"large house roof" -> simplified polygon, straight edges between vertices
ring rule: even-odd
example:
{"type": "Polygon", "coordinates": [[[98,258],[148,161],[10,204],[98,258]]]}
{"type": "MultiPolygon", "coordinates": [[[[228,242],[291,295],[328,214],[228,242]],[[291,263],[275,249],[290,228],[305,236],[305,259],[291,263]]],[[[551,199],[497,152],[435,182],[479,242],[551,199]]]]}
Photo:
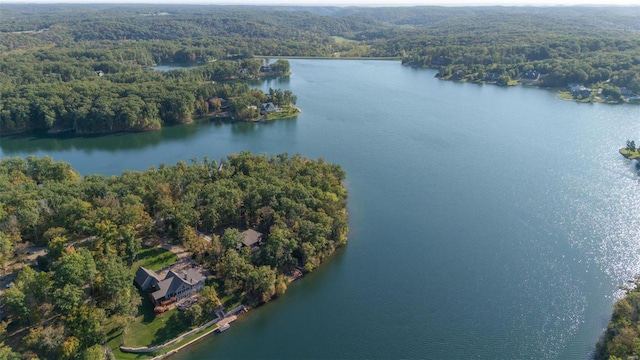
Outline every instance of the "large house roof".
{"type": "Polygon", "coordinates": [[[179,273],[172,270],[167,274],[166,278],[173,277],[178,277],[182,281],[192,285],[205,280],[205,277],[196,269],[191,268],[179,273]]]}
{"type": "Polygon", "coordinates": [[[184,282],[181,282],[179,278],[172,277],[170,278],[166,278],[158,283],[157,286],[158,290],[155,291],[150,294],[155,300],[159,300],[176,291],[180,286],[184,282]]]}
{"type": "Polygon", "coordinates": [[[249,229],[243,232],[242,233],[242,239],[241,243],[245,246],[250,247],[254,245],[260,241],[263,234],[253,229],[249,229]]]}
{"type": "Polygon", "coordinates": [[[168,295],[174,293],[184,284],[191,286],[204,281],[205,277],[200,272],[195,269],[189,269],[179,273],[172,270],[168,273],[164,280],[157,282],[157,290],[151,293],[151,296],[156,300],[162,299],[168,295]]]}
{"type": "Polygon", "coordinates": [[[148,289],[160,281],[157,274],[153,271],[140,266],[136,272],[134,279],[134,283],[143,290],[147,290],[148,289]]]}

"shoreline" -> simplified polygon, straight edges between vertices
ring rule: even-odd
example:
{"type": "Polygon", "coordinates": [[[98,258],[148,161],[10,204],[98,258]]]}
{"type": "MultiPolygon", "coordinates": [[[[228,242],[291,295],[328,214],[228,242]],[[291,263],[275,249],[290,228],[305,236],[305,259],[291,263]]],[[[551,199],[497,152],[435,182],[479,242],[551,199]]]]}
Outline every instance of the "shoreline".
{"type": "Polygon", "coordinates": [[[344,57],[322,56],[272,56],[258,55],[254,55],[254,58],[267,59],[298,59],[321,60],[363,60],[386,61],[401,61],[403,57],[344,57]]]}
{"type": "MultiPolygon", "coordinates": [[[[122,353],[133,354],[144,357],[145,356],[151,360],[159,360],[171,357],[186,348],[213,334],[217,333],[221,326],[227,325],[237,320],[239,316],[249,313],[253,308],[243,305],[241,305],[229,311],[225,317],[211,320],[196,328],[181,334],[175,338],[168,341],[163,344],[150,347],[138,347],[134,348],[121,345],[118,348],[122,353]],[[196,336],[193,339],[185,340],[191,336],[196,336]],[[184,340],[188,341],[182,344],[179,344],[184,340]],[[174,348],[171,347],[178,346],[174,348]]],[[[305,276],[300,270],[297,269],[288,279],[287,283],[290,284],[305,276]]],[[[113,351],[113,349],[108,350],[113,351]]]]}

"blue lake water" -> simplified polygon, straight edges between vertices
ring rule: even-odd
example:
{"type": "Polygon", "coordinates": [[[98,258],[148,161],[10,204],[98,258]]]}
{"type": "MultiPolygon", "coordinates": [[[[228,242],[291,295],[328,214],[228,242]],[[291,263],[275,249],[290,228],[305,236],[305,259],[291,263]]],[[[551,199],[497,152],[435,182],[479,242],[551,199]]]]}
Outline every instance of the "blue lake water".
{"type": "Polygon", "coordinates": [[[272,122],[224,124],[204,123],[166,128],[159,132],[80,138],[9,137],[0,139],[1,156],[47,155],[69,162],[82,173],[117,174],[126,169],[138,169],[206,156],[216,159],[245,150],[257,153],[294,153],[338,163],[348,172],[350,242],[317,271],[293,284],[283,297],[246,315],[222,335],[211,337],[177,355],[178,359],[257,358],[587,359],[610,316],[618,287],[639,273],[640,245],[640,196],[638,179],[631,165],[616,150],[640,133],[640,107],[573,103],[559,100],[553,92],[522,87],[509,88],[438,81],[434,71],[402,67],[398,62],[293,60],[291,77],[259,82],[257,87],[292,89],[303,112],[295,119],[272,122]]]}

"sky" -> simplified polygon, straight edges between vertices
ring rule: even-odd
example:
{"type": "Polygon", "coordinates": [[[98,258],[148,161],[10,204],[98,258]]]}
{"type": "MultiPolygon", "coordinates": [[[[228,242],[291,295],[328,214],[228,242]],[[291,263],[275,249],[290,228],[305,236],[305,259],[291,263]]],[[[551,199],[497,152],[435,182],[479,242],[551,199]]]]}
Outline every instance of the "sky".
{"type": "Polygon", "coordinates": [[[16,2],[21,3],[138,3],[165,4],[169,3],[182,4],[209,4],[262,5],[301,5],[348,6],[405,6],[428,5],[455,6],[473,6],[495,5],[516,6],[533,5],[546,6],[569,5],[625,5],[640,6],[640,0],[395,0],[283,0],[96,0],[0,0],[0,3],[12,3],[16,2]]]}

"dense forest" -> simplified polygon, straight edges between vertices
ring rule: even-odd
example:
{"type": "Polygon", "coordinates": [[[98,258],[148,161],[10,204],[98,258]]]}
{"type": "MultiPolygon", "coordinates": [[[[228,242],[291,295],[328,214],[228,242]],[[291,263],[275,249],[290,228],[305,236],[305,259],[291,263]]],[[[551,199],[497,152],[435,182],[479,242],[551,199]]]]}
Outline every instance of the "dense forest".
{"type": "MultiPolygon", "coordinates": [[[[214,80],[238,80],[260,76],[261,65],[250,60],[255,56],[370,57],[397,57],[406,65],[439,69],[438,78],[505,85],[520,82],[538,86],[561,88],[574,83],[574,96],[587,97],[595,95],[613,103],[637,98],[640,92],[640,13],[638,7],[517,7],[463,7],[361,8],[315,7],[87,5],[21,5],[3,4],[0,19],[0,132],[4,134],[39,129],[54,131],[74,130],[80,133],[131,130],[156,129],[163,124],[181,123],[207,112],[203,95],[212,90],[201,89],[203,82],[214,80]],[[202,64],[206,66],[177,75],[145,73],[144,68],[167,62],[202,64]],[[85,119],[97,117],[116,119],[108,124],[85,119]],[[104,88],[104,96],[95,91],[104,88]]],[[[272,74],[288,73],[287,64],[283,68],[272,74]]]]}
{"type": "MultiPolygon", "coordinates": [[[[23,268],[17,275],[12,288],[6,290],[3,301],[11,323],[0,322],[0,340],[10,333],[13,340],[12,346],[24,356],[53,359],[91,358],[90,352],[101,352],[105,339],[106,323],[124,326],[130,317],[137,313],[141,297],[133,285],[133,274],[129,269],[142,249],[143,240],[169,237],[185,247],[199,263],[210,269],[216,285],[205,287],[204,302],[199,304],[209,317],[223,296],[239,297],[245,304],[254,305],[266,302],[287,290],[287,277],[296,267],[310,272],[346,241],[347,228],[346,193],[342,183],[346,175],[339,166],[297,156],[258,156],[243,153],[227,157],[219,163],[205,159],[188,165],[183,162],[170,166],[164,165],[141,172],[128,171],[119,176],[88,175],[83,178],[66,163],[54,162],[49,157],[7,158],[0,161],[0,267],[4,270],[11,263],[20,262],[25,243],[47,247],[47,253],[37,259],[37,266],[23,268]],[[237,247],[241,229],[255,229],[263,233],[264,243],[257,252],[237,247]],[[215,234],[209,242],[198,236],[198,232],[215,234]],[[214,306],[207,305],[207,299],[212,299],[214,306]]],[[[0,359],[16,355],[0,342],[0,359]]]]}
{"type": "Polygon", "coordinates": [[[612,317],[601,340],[597,343],[595,358],[597,360],[619,360],[637,358],[640,354],[640,290],[636,287],[632,290],[628,291],[626,295],[615,303],[612,317]]]}
{"type": "MultiPolygon", "coordinates": [[[[288,60],[279,60],[265,67],[260,59],[246,59],[239,61],[219,61],[207,63],[197,68],[164,72],[145,70],[144,67],[155,64],[149,49],[124,45],[114,45],[112,49],[105,45],[102,49],[57,48],[32,52],[10,52],[4,56],[0,69],[0,133],[7,134],[36,130],[46,130],[50,132],[72,131],[76,133],[99,133],[125,131],[157,130],[164,125],[191,123],[193,119],[219,113],[221,109],[220,101],[228,102],[230,116],[241,119],[253,117],[246,114],[251,105],[258,107],[266,101],[278,102],[259,90],[251,90],[247,84],[231,80],[254,79],[266,74],[274,76],[288,74],[289,70],[288,60]]],[[[287,90],[288,103],[278,105],[295,105],[295,97],[287,90]]]]}

